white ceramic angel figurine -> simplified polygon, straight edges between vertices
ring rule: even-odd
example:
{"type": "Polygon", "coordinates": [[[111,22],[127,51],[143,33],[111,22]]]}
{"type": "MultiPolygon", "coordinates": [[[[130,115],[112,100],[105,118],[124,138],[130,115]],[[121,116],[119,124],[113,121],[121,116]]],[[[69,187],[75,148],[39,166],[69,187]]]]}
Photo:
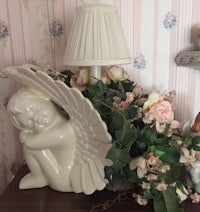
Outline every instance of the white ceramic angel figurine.
{"type": "MultiPolygon", "coordinates": [[[[200,193],[200,154],[199,152],[195,152],[195,156],[197,160],[195,162],[195,168],[189,168],[188,170],[190,174],[192,182],[194,183],[195,190],[199,193],[200,193]]],[[[193,136],[200,136],[200,113],[198,113],[198,115],[192,121],[188,122],[184,125],[183,130],[184,134],[189,134],[193,136]]]]}
{"type": "Polygon", "coordinates": [[[21,130],[20,135],[20,139],[23,144],[24,153],[30,173],[20,180],[20,189],[38,188],[48,186],[59,191],[73,191],[77,193],[82,192],[86,194],[90,194],[97,190],[102,190],[105,186],[107,182],[105,178],[104,167],[111,165],[111,161],[106,159],[106,155],[111,146],[111,137],[107,130],[107,127],[101,118],[99,114],[94,108],[91,102],[86,98],[82,94],[78,89],[70,88],[60,80],[55,81],[45,73],[40,71],[33,72],[28,65],[20,67],[10,67],[2,71],[1,74],[19,81],[29,87],[20,90],[11,98],[8,104],[8,109],[11,119],[15,126],[21,130]],[[54,103],[61,107],[68,115],[68,119],[62,114],[57,109],[54,103]]]}
{"type": "Polygon", "coordinates": [[[60,191],[72,191],[72,189],[69,178],[70,170],[73,164],[75,152],[75,146],[76,138],[70,122],[65,119],[64,116],[59,113],[53,103],[47,97],[32,89],[21,89],[9,100],[8,109],[12,122],[21,130],[20,135],[20,139],[23,144],[23,148],[26,161],[31,172],[22,179],[20,183],[20,189],[39,188],[49,185],[53,188],[60,191]]]}

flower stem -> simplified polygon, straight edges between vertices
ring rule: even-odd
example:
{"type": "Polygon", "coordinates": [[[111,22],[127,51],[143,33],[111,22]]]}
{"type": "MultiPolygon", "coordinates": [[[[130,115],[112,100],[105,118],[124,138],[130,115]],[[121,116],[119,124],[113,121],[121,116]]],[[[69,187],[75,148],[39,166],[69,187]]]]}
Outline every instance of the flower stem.
{"type": "Polygon", "coordinates": [[[121,115],[122,116],[124,121],[126,121],[127,120],[123,113],[120,111],[114,108],[107,104],[103,101],[99,99],[93,99],[94,102],[97,102],[105,106],[110,109],[110,110],[115,112],[121,115]]]}

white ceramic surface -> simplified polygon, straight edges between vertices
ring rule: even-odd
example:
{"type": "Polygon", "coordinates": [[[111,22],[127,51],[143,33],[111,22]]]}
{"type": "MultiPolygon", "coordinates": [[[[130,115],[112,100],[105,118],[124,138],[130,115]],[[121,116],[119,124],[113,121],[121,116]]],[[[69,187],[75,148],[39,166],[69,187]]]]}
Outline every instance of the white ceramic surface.
{"type": "Polygon", "coordinates": [[[8,105],[8,109],[11,119],[15,126],[21,130],[20,135],[20,139],[22,143],[26,160],[31,172],[23,178],[20,183],[20,188],[25,189],[42,187],[47,185],[58,191],[66,191],[83,192],[86,194],[90,194],[97,190],[101,190],[105,187],[106,183],[104,171],[105,166],[111,165],[111,161],[106,159],[107,152],[111,146],[111,137],[107,130],[107,127],[89,100],[84,97],[78,89],[70,88],[61,81],[55,81],[45,73],[41,71],[33,72],[29,66],[10,67],[3,70],[2,74],[29,86],[18,91],[10,100],[8,105]],[[54,103],[60,106],[69,115],[69,120],[58,110],[54,103]]]}

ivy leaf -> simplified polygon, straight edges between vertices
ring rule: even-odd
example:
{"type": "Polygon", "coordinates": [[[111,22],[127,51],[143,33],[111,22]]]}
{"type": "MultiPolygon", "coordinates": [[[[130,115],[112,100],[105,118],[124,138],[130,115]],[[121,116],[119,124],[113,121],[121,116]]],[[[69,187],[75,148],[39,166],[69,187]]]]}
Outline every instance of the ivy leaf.
{"type": "Polygon", "coordinates": [[[155,212],[161,212],[159,211],[166,212],[175,212],[179,211],[179,203],[178,198],[175,191],[175,188],[171,187],[169,187],[164,191],[158,192],[154,199],[153,203],[155,212]]]}
{"type": "Polygon", "coordinates": [[[135,118],[137,114],[138,108],[137,108],[133,105],[129,106],[124,112],[124,113],[127,119],[134,119],[135,118]]]}
{"type": "Polygon", "coordinates": [[[179,162],[180,155],[177,149],[173,148],[175,147],[165,146],[158,145],[156,146],[152,146],[151,149],[152,153],[153,151],[154,156],[158,156],[164,163],[170,164],[174,164],[179,162]]]}
{"type": "Polygon", "coordinates": [[[137,156],[141,155],[147,151],[148,147],[148,140],[141,136],[138,136],[135,140],[135,141],[131,147],[130,152],[131,156],[133,157],[137,157],[137,156]]]}
{"type": "Polygon", "coordinates": [[[197,136],[193,138],[192,141],[192,146],[194,150],[199,151],[200,151],[200,136],[197,136]]]}
{"type": "Polygon", "coordinates": [[[121,150],[120,145],[116,144],[118,143],[116,141],[112,146],[110,150],[108,151],[107,155],[107,159],[109,159],[113,161],[113,167],[116,172],[117,172],[128,164],[131,158],[130,157],[128,149],[122,149],[121,150]]]}
{"type": "Polygon", "coordinates": [[[150,141],[151,144],[156,143],[157,139],[157,136],[156,131],[148,126],[144,127],[145,128],[141,131],[141,135],[146,138],[143,139],[148,139],[146,140],[150,141]]]}
{"type": "Polygon", "coordinates": [[[128,182],[132,182],[138,184],[142,183],[142,179],[140,178],[138,178],[137,171],[137,169],[131,170],[128,168],[126,169],[125,170],[125,174],[127,178],[126,179],[128,182]]]}
{"type": "Polygon", "coordinates": [[[87,90],[89,94],[90,97],[93,98],[94,98],[96,94],[100,93],[100,88],[99,88],[95,85],[94,84],[90,84],[87,88],[87,90]]]}
{"type": "Polygon", "coordinates": [[[115,90],[111,88],[108,88],[106,91],[106,95],[107,97],[111,97],[114,98],[112,97],[117,96],[121,98],[125,98],[125,94],[119,91],[120,90],[115,90]]]}
{"type": "Polygon", "coordinates": [[[96,99],[94,98],[98,98],[103,95],[104,95],[105,87],[105,86],[101,80],[100,80],[95,83],[97,84],[91,84],[88,86],[87,87],[87,92],[88,92],[90,97],[96,99]]]}
{"type": "Polygon", "coordinates": [[[171,166],[170,170],[163,174],[161,174],[160,179],[167,183],[168,184],[174,183],[179,178],[181,174],[181,166],[179,165],[174,165],[172,166],[171,166]]]}
{"type": "Polygon", "coordinates": [[[122,129],[124,124],[124,120],[121,114],[116,112],[115,111],[112,115],[111,127],[113,130],[117,130],[122,129]]]}
{"type": "Polygon", "coordinates": [[[116,191],[122,190],[121,189],[123,184],[124,178],[124,176],[114,170],[113,167],[105,167],[105,177],[108,181],[109,182],[106,186],[107,189],[115,192],[116,191]]]}
{"type": "Polygon", "coordinates": [[[128,151],[129,151],[137,136],[137,131],[135,127],[131,124],[129,120],[126,120],[124,124],[122,129],[121,129],[117,131],[116,132],[116,137],[119,142],[123,145],[127,147],[128,147],[128,151]]]}

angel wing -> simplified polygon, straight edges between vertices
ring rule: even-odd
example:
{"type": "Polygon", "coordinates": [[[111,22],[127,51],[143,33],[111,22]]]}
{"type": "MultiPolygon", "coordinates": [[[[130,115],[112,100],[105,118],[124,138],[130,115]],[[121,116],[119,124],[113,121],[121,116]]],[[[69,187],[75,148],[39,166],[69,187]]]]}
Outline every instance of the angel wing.
{"type": "Polygon", "coordinates": [[[106,183],[104,171],[104,167],[111,165],[111,161],[106,159],[106,155],[111,145],[111,135],[108,133],[106,124],[102,120],[98,112],[94,108],[91,102],[86,98],[82,94],[77,88],[70,88],[63,82],[59,80],[54,80],[44,72],[39,70],[39,67],[33,67],[37,70],[36,72],[32,71],[30,64],[17,67],[9,67],[1,71],[1,74],[10,78],[14,79],[27,86],[35,89],[46,95],[54,102],[63,108],[68,114],[76,135],[76,149],[74,162],[71,170],[70,177],[71,184],[73,189],[76,193],[83,192],[86,194],[90,194],[97,190],[101,190],[105,187],[106,183]]]}

